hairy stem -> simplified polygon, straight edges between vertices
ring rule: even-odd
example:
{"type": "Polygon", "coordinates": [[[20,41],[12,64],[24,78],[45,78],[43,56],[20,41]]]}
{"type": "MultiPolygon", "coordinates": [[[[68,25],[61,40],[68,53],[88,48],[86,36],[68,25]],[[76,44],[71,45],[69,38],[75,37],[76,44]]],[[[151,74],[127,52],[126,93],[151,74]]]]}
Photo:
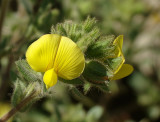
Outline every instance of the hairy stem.
{"type": "Polygon", "coordinates": [[[35,93],[35,91],[33,92],[27,97],[23,100],[15,107],[13,108],[1,118],[0,117],[0,122],[5,122],[11,117],[14,115],[22,108],[26,105],[29,103],[27,102],[30,102],[35,96],[36,91],[35,93]]]}

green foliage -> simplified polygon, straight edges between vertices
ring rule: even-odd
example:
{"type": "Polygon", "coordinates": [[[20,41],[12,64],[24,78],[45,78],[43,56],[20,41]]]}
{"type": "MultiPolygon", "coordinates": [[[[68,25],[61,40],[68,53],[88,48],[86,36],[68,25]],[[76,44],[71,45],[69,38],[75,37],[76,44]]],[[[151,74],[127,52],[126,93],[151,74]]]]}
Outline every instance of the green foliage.
{"type": "Polygon", "coordinates": [[[96,41],[94,40],[97,40],[100,35],[99,33],[99,29],[97,28],[93,28],[93,30],[86,34],[84,34],[84,36],[80,39],[79,40],[77,43],[77,44],[81,49],[84,53],[85,52],[88,46],[94,42],[96,41]]]}
{"type": "Polygon", "coordinates": [[[112,43],[114,39],[114,36],[109,36],[103,37],[103,36],[96,41],[96,42],[89,45],[85,53],[86,53],[86,57],[90,59],[96,59],[94,58],[98,59],[102,59],[104,58],[106,59],[108,57],[115,57],[116,54],[115,53],[116,48],[112,43]]]}
{"type": "Polygon", "coordinates": [[[93,28],[96,28],[94,27],[97,22],[98,21],[94,18],[92,18],[88,17],[84,22],[83,24],[82,22],[82,28],[83,28],[85,32],[91,32],[93,28]]]}
{"type": "MultiPolygon", "coordinates": [[[[112,62],[106,62],[106,59],[115,57],[117,55],[118,51],[117,47],[114,45],[113,44],[114,36],[101,36],[101,35],[97,26],[96,25],[96,20],[97,19],[88,17],[85,21],[80,24],[73,23],[72,21],[66,21],[63,23],[58,24],[54,27],[53,25],[50,32],[66,36],[70,38],[77,43],[77,44],[85,54],[85,58],[90,60],[90,62],[89,64],[87,60],[86,63],[85,69],[83,75],[85,79],[83,79],[88,81],[86,82],[90,82],[94,84],[104,84],[105,79],[103,78],[105,77],[112,76],[114,72],[123,62],[119,60],[115,59],[112,60],[112,62]],[[97,62],[97,63],[94,62],[98,61],[97,62]]],[[[68,81],[61,79],[59,80],[61,81],[72,84],[83,84],[83,81],[79,80],[81,79],[76,79],[68,81]]]]}
{"type": "MultiPolygon", "coordinates": [[[[160,29],[159,22],[160,18],[159,13],[159,0],[152,1],[148,0],[141,1],[137,0],[63,0],[58,1],[44,0],[37,1],[35,0],[10,0],[3,24],[0,28],[2,32],[0,44],[0,101],[7,103],[10,99],[8,93],[10,93],[14,82],[15,90],[13,94],[19,94],[20,99],[16,98],[19,102],[22,94],[27,96],[32,91],[32,87],[39,92],[38,98],[46,96],[55,96],[51,99],[45,98],[35,104],[29,111],[24,114],[18,114],[15,116],[13,121],[17,122],[21,121],[26,122],[48,122],[53,121],[58,122],[68,122],[73,121],[77,122],[81,121],[85,122],[90,121],[123,121],[144,121],[151,122],[160,120],[160,113],[159,84],[160,78],[159,57],[159,47],[160,29]],[[41,74],[29,69],[25,71],[17,66],[20,76],[17,80],[16,70],[14,62],[20,58],[24,58],[25,52],[30,44],[42,35],[50,32],[50,28],[53,24],[54,32],[68,37],[79,44],[85,53],[86,63],[86,67],[88,62],[97,62],[100,64],[92,67],[102,66],[102,69],[105,69],[107,76],[112,76],[113,71],[122,63],[121,58],[114,58],[117,53],[116,47],[112,43],[114,36],[106,36],[106,34],[124,35],[124,46],[123,51],[126,58],[126,62],[134,65],[135,71],[132,75],[117,82],[103,81],[99,75],[100,70],[97,67],[98,70],[89,67],[85,69],[87,73],[76,79],[67,81],[62,79],[52,88],[47,91],[43,83],[41,74]],[[98,109],[96,114],[94,114],[93,106],[83,108],[83,101],[77,104],[74,98],[71,99],[68,88],[71,84],[77,91],[94,101],[96,104],[101,105],[104,110],[100,119],[101,120],[95,118],[102,112],[98,109]],[[101,82],[97,82],[94,78],[95,76],[101,80],[101,82]],[[85,21],[81,23],[88,15],[92,16],[85,21]],[[100,36],[94,35],[94,33],[98,33],[99,29],[100,36]],[[23,93],[21,93],[16,90],[16,86],[23,93]],[[90,110],[93,110],[93,114],[90,116],[90,110]],[[92,43],[85,42],[85,40],[88,40],[92,43]],[[97,20],[90,18],[94,16],[97,20]],[[32,78],[29,77],[25,74],[29,74],[32,78]],[[93,28],[98,26],[98,29],[93,29],[93,28]],[[105,94],[99,90],[106,92],[105,94]],[[33,72],[34,76],[31,75],[33,72]],[[70,20],[63,22],[65,20],[70,20]],[[89,75],[92,77],[87,77],[89,75]],[[32,85],[32,83],[37,85],[32,85]]],[[[4,108],[0,104],[0,110],[4,108]]],[[[0,9],[5,8],[2,5],[0,9]]],[[[23,64],[23,61],[18,62],[23,64]]],[[[0,17],[1,22],[2,18],[0,17]]]]}
{"type": "Polygon", "coordinates": [[[75,42],[79,41],[78,40],[81,36],[81,30],[80,32],[78,24],[73,24],[73,22],[69,21],[65,21],[64,23],[60,23],[55,26],[57,27],[52,26],[51,31],[51,33],[56,34],[57,34],[69,37],[70,38],[75,42]]]}
{"type": "Polygon", "coordinates": [[[37,72],[32,69],[31,68],[27,62],[28,61],[21,59],[23,60],[20,60],[16,61],[16,65],[18,70],[22,77],[23,78],[27,81],[30,82],[36,82],[37,81],[42,82],[43,80],[42,79],[42,75],[41,74],[37,72]]]}
{"type": "Polygon", "coordinates": [[[63,23],[58,24],[54,27],[55,26],[52,26],[51,31],[51,33],[55,34],[59,34],[70,38],[71,39],[75,42],[76,42],[79,47],[80,47],[83,52],[85,52],[88,46],[94,42],[99,38],[100,34],[99,30],[96,26],[95,23],[96,25],[96,20],[93,18],[92,20],[89,16],[85,21],[79,24],[77,24],[71,21],[66,21],[63,23]]]}
{"type": "Polygon", "coordinates": [[[15,86],[14,91],[12,95],[12,99],[11,100],[12,104],[14,107],[21,102],[21,101],[25,96],[23,93],[26,87],[26,86],[23,82],[18,79],[17,79],[14,85],[15,86]]]}
{"type": "Polygon", "coordinates": [[[88,79],[88,81],[90,81],[96,84],[96,83],[100,83],[106,80],[103,79],[103,77],[107,76],[107,72],[108,72],[105,66],[101,63],[97,61],[90,61],[86,63],[84,72],[83,73],[84,78],[88,79]]]}
{"type": "MultiPolygon", "coordinates": [[[[27,84],[22,81],[18,79],[17,79],[14,85],[15,86],[14,91],[12,95],[12,97],[11,102],[14,107],[15,107],[23,100],[32,93],[34,92],[36,84],[34,83],[30,83],[27,87],[27,84]]],[[[23,112],[27,110],[32,104],[38,96],[35,98],[34,98],[30,101],[23,107],[19,110],[19,111],[23,112]]]]}
{"type": "Polygon", "coordinates": [[[22,100],[23,100],[27,97],[31,95],[34,91],[36,95],[22,108],[19,110],[22,112],[26,111],[33,103],[41,98],[46,96],[47,94],[45,93],[46,91],[49,96],[49,91],[47,92],[47,91],[45,87],[43,85],[42,75],[40,73],[36,72],[32,69],[31,68],[28,64],[26,60],[19,60],[15,62],[18,70],[21,75],[21,79],[17,79],[14,84],[14,91],[13,93],[11,102],[15,108],[22,100]]]}
{"type": "MultiPolygon", "coordinates": [[[[95,86],[100,84],[101,85],[102,85],[100,89],[104,88],[104,90],[108,86],[104,85],[106,80],[104,77],[112,76],[113,74],[113,70],[114,70],[123,62],[120,60],[118,60],[114,58],[118,52],[117,46],[113,45],[114,36],[101,36],[99,29],[96,25],[96,20],[97,19],[88,17],[85,21],[78,24],[71,21],[65,21],[64,23],[60,23],[55,26],[52,26],[51,31],[51,33],[58,34],[69,37],[70,38],[77,43],[77,44],[84,53],[85,55],[86,61],[86,65],[84,71],[82,75],[83,79],[79,78],[72,80],[67,80],[69,81],[60,78],[60,81],[64,82],[68,84],[79,85],[83,85],[84,83],[85,92],[86,94],[89,89],[91,88],[89,87],[87,91],[86,85],[86,81],[90,87],[92,83],[95,86]],[[113,58],[113,59],[108,60],[110,59],[107,58],[113,58]],[[109,61],[112,60],[112,62],[109,61]]],[[[95,87],[99,89],[99,86],[95,87]]]]}

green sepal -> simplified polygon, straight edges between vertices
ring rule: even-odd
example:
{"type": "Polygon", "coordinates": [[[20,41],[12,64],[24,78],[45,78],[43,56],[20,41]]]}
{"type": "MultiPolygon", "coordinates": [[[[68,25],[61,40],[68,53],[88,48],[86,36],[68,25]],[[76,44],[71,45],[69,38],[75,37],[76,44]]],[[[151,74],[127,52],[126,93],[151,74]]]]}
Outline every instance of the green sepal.
{"type": "Polygon", "coordinates": [[[86,58],[91,59],[99,59],[104,60],[108,58],[112,58],[117,57],[118,51],[118,50],[117,46],[113,45],[114,36],[110,35],[110,36],[101,37],[101,38],[96,41],[97,42],[90,44],[92,45],[89,45],[85,53],[86,54],[86,58]]]}
{"type": "Polygon", "coordinates": [[[64,23],[60,23],[55,26],[52,26],[51,31],[52,34],[58,34],[64,36],[65,36],[71,39],[75,42],[76,42],[80,49],[84,52],[85,52],[88,46],[93,43],[99,38],[100,34],[99,29],[95,26],[96,22],[95,18],[91,19],[92,18],[88,17],[87,20],[79,24],[74,23],[71,21],[65,21],[64,23]]]}
{"type": "Polygon", "coordinates": [[[14,107],[24,98],[24,92],[26,88],[26,84],[19,79],[18,78],[14,84],[14,91],[12,95],[11,102],[14,107]]]}
{"type": "Polygon", "coordinates": [[[111,58],[104,61],[105,64],[107,65],[109,69],[107,70],[110,70],[114,75],[117,71],[117,69],[118,71],[123,64],[124,62],[125,61],[123,56],[122,56],[115,58],[111,58]]]}
{"type": "Polygon", "coordinates": [[[100,62],[92,60],[88,62],[87,62],[85,66],[85,69],[83,73],[84,78],[88,80],[86,81],[88,81],[94,84],[101,84],[105,81],[107,80],[103,78],[107,76],[108,76],[108,72],[106,67],[100,62]]]}
{"type": "Polygon", "coordinates": [[[75,42],[77,42],[81,36],[81,31],[82,31],[79,26],[79,25],[74,23],[71,21],[65,21],[64,23],[60,23],[55,26],[56,27],[52,26],[51,31],[52,34],[58,34],[64,36],[65,36],[71,39],[75,42]]]}
{"type": "Polygon", "coordinates": [[[59,79],[58,77],[59,81],[63,82],[63,83],[75,85],[81,85],[85,83],[79,78],[78,78],[71,80],[66,80],[62,78],[59,77],[59,79]]]}
{"type": "Polygon", "coordinates": [[[82,23],[82,27],[85,31],[86,32],[90,32],[94,27],[97,21],[95,18],[92,18],[88,16],[86,20],[82,23]]]}
{"type": "Polygon", "coordinates": [[[88,46],[95,42],[97,39],[98,41],[98,39],[100,35],[99,29],[96,27],[95,27],[92,29],[93,30],[87,33],[84,33],[77,43],[78,47],[84,52],[87,50],[88,46]]]}

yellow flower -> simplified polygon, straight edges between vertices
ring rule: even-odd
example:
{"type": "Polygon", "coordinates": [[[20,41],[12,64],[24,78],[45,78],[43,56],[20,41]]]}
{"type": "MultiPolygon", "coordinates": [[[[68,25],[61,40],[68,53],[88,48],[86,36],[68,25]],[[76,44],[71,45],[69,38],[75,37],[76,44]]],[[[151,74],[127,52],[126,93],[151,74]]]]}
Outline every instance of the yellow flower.
{"type": "Polygon", "coordinates": [[[113,70],[113,77],[108,78],[111,80],[117,80],[125,77],[131,74],[132,73],[134,68],[129,64],[124,64],[125,60],[124,56],[122,52],[123,39],[123,35],[121,35],[119,36],[114,40],[113,44],[117,46],[118,50],[117,57],[121,57],[122,58],[122,62],[121,63],[117,69],[116,68],[114,72],[113,70]]]}
{"type": "Polygon", "coordinates": [[[79,77],[83,71],[85,66],[85,62],[84,55],[78,46],[70,39],[66,37],[55,34],[46,34],[41,37],[36,41],[31,44],[28,49],[26,53],[26,59],[28,63],[31,67],[34,70],[38,72],[45,72],[43,78],[43,80],[46,85],[47,89],[51,87],[57,83],[58,77],[60,77],[64,79],[69,80],[79,77]]]}

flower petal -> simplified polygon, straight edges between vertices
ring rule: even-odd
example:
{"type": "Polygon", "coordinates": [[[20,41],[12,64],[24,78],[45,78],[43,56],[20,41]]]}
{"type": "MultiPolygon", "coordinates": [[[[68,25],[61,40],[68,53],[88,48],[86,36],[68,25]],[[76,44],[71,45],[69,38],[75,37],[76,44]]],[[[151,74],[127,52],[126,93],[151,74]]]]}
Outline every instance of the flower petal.
{"type": "Polygon", "coordinates": [[[117,37],[113,42],[113,44],[117,44],[120,48],[122,51],[123,41],[123,35],[121,35],[117,37]]]}
{"type": "Polygon", "coordinates": [[[112,77],[108,79],[113,80],[117,80],[125,77],[131,74],[132,73],[134,68],[130,65],[128,64],[123,64],[119,71],[112,77]]]}
{"type": "Polygon", "coordinates": [[[67,80],[70,80],[75,78],[79,76],[80,76],[80,75],[84,69],[85,62],[84,55],[78,46],[70,39],[66,37],[64,37],[62,36],[61,40],[56,57],[54,64],[54,68],[58,75],[59,76],[67,80]]]}
{"type": "Polygon", "coordinates": [[[105,60],[104,63],[108,66],[110,70],[113,75],[117,73],[123,65],[125,61],[124,57],[123,56],[119,56],[119,57],[105,60]]]}
{"type": "Polygon", "coordinates": [[[60,42],[61,36],[54,34],[46,34],[41,37],[36,41],[31,44],[28,49],[26,53],[26,59],[29,64],[31,67],[33,69],[38,72],[44,72],[54,67],[53,66],[53,65],[57,52],[60,42]]]}
{"type": "Polygon", "coordinates": [[[56,84],[58,79],[57,80],[57,75],[53,68],[51,69],[46,71],[43,77],[43,80],[45,84],[47,89],[55,85],[56,84]]]}
{"type": "Polygon", "coordinates": [[[124,53],[122,53],[123,39],[123,35],[121,35],[117,37],[113,42],[114,45],[116,45],[119,51],[118,50],[119,54],[118,52],[117,57],[122,56],[120,55],[124,53]]]}

